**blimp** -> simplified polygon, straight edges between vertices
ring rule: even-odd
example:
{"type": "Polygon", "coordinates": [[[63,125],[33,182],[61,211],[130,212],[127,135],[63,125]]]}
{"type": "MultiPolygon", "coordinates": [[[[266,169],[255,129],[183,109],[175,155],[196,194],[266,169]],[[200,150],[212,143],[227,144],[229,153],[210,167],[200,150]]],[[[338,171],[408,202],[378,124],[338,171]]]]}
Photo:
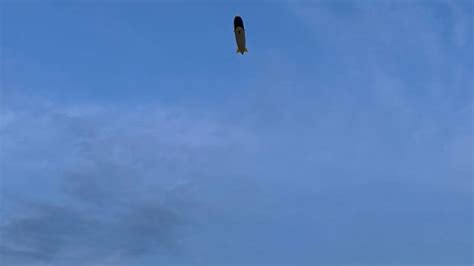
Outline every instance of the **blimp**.
{"type": "Polygon", "coordinates": [[[237,53],[241,53],[242,55],[246,52],[248,52],[246,45],[245,29],[244,24],[242,18],[239,16],[235,16],[234,21],[234,30],[237,46],[237,53]]]}

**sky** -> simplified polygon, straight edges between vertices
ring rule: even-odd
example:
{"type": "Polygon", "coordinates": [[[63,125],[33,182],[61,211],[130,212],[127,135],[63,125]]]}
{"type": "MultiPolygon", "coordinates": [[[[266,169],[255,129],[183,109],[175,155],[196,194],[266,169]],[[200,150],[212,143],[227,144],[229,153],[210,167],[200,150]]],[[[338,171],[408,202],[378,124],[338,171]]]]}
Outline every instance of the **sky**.
{"type": "Polygon", "coordinates": [[[466,0],[452,1],[327,1],[152,1],[18,1],[2,0],[0,10],[0,265],[392,265],[474,265],[473,176],[474,2],[466,0]],[[248,54],[237,55],[232,18],[241,15],[246,27],[248,54]]]}

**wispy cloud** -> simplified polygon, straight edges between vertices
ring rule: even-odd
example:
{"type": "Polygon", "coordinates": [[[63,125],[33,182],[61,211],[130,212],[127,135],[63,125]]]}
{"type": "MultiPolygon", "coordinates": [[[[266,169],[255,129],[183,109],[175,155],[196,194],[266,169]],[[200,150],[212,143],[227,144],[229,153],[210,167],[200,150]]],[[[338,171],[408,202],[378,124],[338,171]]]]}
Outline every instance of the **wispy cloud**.
{"type": "Polygon", "coordinates": [[[54,105],[40,111],[35,110],[19,111],[8,108],[2,112],[1,137],[3,222],[0,229],[2,236],[2,258],[7,264],[22,260],[60,262],[67,258],[86,257],[93,262],[115,256],[126,257],[158,252],[162,249],[179,250],[180,227],[193,225],[189,216],[198,200],[193,193],[193,184],[199,181],[197,175],[210,165],[207,159],[234,145],[246,145],[239,130],[204,115],[195,115],[188,110],[180,109],[172,110],[162,106],[119,110],[99,106],[65,107],[54,105]]]}

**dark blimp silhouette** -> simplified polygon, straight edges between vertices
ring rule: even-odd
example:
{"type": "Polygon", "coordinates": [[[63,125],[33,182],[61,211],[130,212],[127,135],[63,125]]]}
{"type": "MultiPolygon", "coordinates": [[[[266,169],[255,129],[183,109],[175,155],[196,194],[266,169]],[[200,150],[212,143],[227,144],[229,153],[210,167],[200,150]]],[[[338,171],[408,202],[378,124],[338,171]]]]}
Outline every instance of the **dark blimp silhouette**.
{"type": "Polygon", "coordinates": [[[237,51],[235,52],[243,54],[248,51],[246,47],[245,27],[242,18],[239,16],[235,16],[234,21],[234,30],[237,46],[237,51]]]}

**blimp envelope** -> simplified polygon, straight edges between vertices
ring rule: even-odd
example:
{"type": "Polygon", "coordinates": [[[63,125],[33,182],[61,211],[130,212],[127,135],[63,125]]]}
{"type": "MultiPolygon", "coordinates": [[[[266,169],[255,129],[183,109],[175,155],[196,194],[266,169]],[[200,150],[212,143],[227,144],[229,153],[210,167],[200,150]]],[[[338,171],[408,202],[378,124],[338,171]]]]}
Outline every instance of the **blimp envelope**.
{"type": "Polygon", "coordinates": [[[246,40],[244,23],[241,17],[239,16],[235,16],[234,21],[234,30],[237,46],[237,51],[235,52],[243,54],[248,51],[246,47],[246,40]]]}

